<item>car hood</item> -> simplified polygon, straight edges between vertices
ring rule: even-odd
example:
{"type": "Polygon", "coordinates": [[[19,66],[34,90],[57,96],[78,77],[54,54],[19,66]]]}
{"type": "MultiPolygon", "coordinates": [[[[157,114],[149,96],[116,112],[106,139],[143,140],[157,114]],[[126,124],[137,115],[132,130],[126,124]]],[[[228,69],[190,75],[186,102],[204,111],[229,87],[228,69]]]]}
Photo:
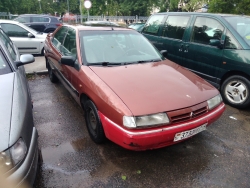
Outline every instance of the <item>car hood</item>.
{"type": "Polygon", "coordinates": [[[215,96],[219,93],[218,90],[201,78],[184,68],[168,60],[158,62],[139,64],[134,64],[125,66],[107,67],[103,67],[91,66],[90,68],[115,92],[135,116],[140,115],[151,114],[161,112],[170,111],[191,106],[205,101],[215,96]]]}
{"type": "Polygon", "coordinates": [[[1,120],[0,125],[0,151],[2,151],[8,148],[10,131],[11,121],[12,104],[13,92],[13,87],[15,74],[13,73],[9,73],[11,74],[0,75],[0,120],[1,120]]]}

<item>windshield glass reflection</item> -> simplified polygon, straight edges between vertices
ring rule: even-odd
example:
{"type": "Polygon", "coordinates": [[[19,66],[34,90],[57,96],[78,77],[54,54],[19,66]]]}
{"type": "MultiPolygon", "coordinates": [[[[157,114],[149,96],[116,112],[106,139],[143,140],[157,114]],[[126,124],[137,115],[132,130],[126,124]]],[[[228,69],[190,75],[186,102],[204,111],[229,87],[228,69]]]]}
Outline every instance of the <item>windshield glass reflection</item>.
{"type": "Polygon", "coordinates": [[[224,17],[227,21],[239,34],[247,43],[250,47],[250,18],[248,17],[238,16],[234,16],[232,17],[224,17]]]}
{"type": "Polygon", "coordinates": [[[88,64],[113,63],[127,64],[131,63],[152,62],[157,60],[158,61],[162,60],[162,56],[148,40],[143,36],[134,31],[119,31],[108,30],[104,31],[85,31],[80,33],[81,47],[81,51],[82,55],[85,59],[88,64]]]}

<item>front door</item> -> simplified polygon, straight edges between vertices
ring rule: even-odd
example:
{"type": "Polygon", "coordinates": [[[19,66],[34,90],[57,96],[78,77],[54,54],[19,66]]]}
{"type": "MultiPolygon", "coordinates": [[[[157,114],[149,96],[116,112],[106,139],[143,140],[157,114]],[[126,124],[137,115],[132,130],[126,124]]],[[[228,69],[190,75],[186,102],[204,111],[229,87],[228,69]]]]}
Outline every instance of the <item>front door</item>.
{"type": "Polygon", "coordinates": [[[51,61],[51,63],[50,65],[53,70],[55,70],[56,74],[60,80],[65,81],[65,75],[64,71],[62,67],[61,61],[61,57],[65,54],[63,54],[65,50],[63,44],[69,27],[63,26],[55,34],[52,40],[53,48],[54,48],[52,53],[50,54],[49,55],[49,61],[51,61]]]}
{"type": "Polygon", "coordinates": [[[218,75],[222,66],[223,61],[222,56],[223,58],[223,47],[219,45],[213,45],[214,41],[221,42],[222,38],[225,27],[217,20],[213,18],[209,17],[201,16],[197,16],[194,20],[193,27],[188,41],[183,44],[184,51],[183,52],[183,56],[184,60],[183,65],[184,66],[197,74],[202,77],[215,86],[218,87],[219,82],[218,75]]]}
{"type": "Polygon", "coordinates": [[[2,28],[5,32],[11,39],[14,43],[18,49],[19,53],[22,54],[29,53],[33,54],[37,53],[41,53],[40,48],[40,43],[35,37],[33,38],[29,38],[28,35],[29,31],[22,27],[18,25],[6,23],[2,23],[1,26],[2,28]]]}

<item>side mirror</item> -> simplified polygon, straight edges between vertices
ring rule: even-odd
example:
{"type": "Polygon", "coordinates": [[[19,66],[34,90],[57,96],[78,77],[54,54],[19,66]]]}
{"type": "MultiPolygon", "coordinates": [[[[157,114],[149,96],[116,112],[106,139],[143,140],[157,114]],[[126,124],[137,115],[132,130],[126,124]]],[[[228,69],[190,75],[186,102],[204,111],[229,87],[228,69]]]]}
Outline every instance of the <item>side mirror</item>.
{"type": "Polygon", "coordinates": [[[20,61],[16,61],[15,63],[17,67],[21,66],[26,64],[33,63],[35,60],[34,56],[30,54],[25,54],[20,56],[20,61]]]}
{"type": "Polygon", "coordinates": [[[61,64],[67,65],[73,67],[74,67],[75,61],[76,61],[76,57],[70,56],[62,56],[61,60],[61,64]]]}
{"type": "Polygon", "coordinates": [[[210,39],[209,44],[209,45],[219,47],[217,48],[222,48],[222,45],[220,40],[218,39],[210,39]]]}
{"type": "Polygon", "coordinates": [[[35,36],[33,34],[29,33],[28,34],[28,38],[35,38],[35,36]]]}
{"type": "Polygon", "coordinates": [[[166,57],[168,53],[167,50],[161,50],[160,53],[165,57],[166,57]]]}

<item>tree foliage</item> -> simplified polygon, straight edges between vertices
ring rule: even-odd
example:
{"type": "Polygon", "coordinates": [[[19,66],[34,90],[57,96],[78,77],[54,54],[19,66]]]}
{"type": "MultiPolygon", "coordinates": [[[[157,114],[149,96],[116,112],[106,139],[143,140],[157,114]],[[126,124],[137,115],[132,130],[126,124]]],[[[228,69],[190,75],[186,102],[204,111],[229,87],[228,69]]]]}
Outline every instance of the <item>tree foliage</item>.
{"type": "Polygon", "coordinates": [[[250,0],[210,0],[209,5],[209,12],[218,13],[224,13],[237,14],[241,14],[250,15],[250,8],[249,3],[250,5],[250,0]]]}
{"type": "MultiPolygon", "coordinates": [[[[209,4],[209,12],[217,13],[221,13],[242,14],[250,15],[250,0],[180,0],[116,0],[91,0],[92,6],[89,11],[90,15],[117,16],[149,16],[152,12],[153,9],[157,9],[161,12],[174,11],[181,11],[177,8],[180,1],[186,5],[181,8],[183,11],[187,11],[191,12],[196,10],[200,8],[204,4],[209,4]]],[[[69,8],[70,13],[79,14],[80,12],[80,1],[82,6],[82,13],[87,15],[87,10],[83,7],[84,0],[39,0],[0,0],[0,12],[9,12],[12,14],[45,13],[55,14],[56,13],[61,14],[67,12],[69,8]]]]}

